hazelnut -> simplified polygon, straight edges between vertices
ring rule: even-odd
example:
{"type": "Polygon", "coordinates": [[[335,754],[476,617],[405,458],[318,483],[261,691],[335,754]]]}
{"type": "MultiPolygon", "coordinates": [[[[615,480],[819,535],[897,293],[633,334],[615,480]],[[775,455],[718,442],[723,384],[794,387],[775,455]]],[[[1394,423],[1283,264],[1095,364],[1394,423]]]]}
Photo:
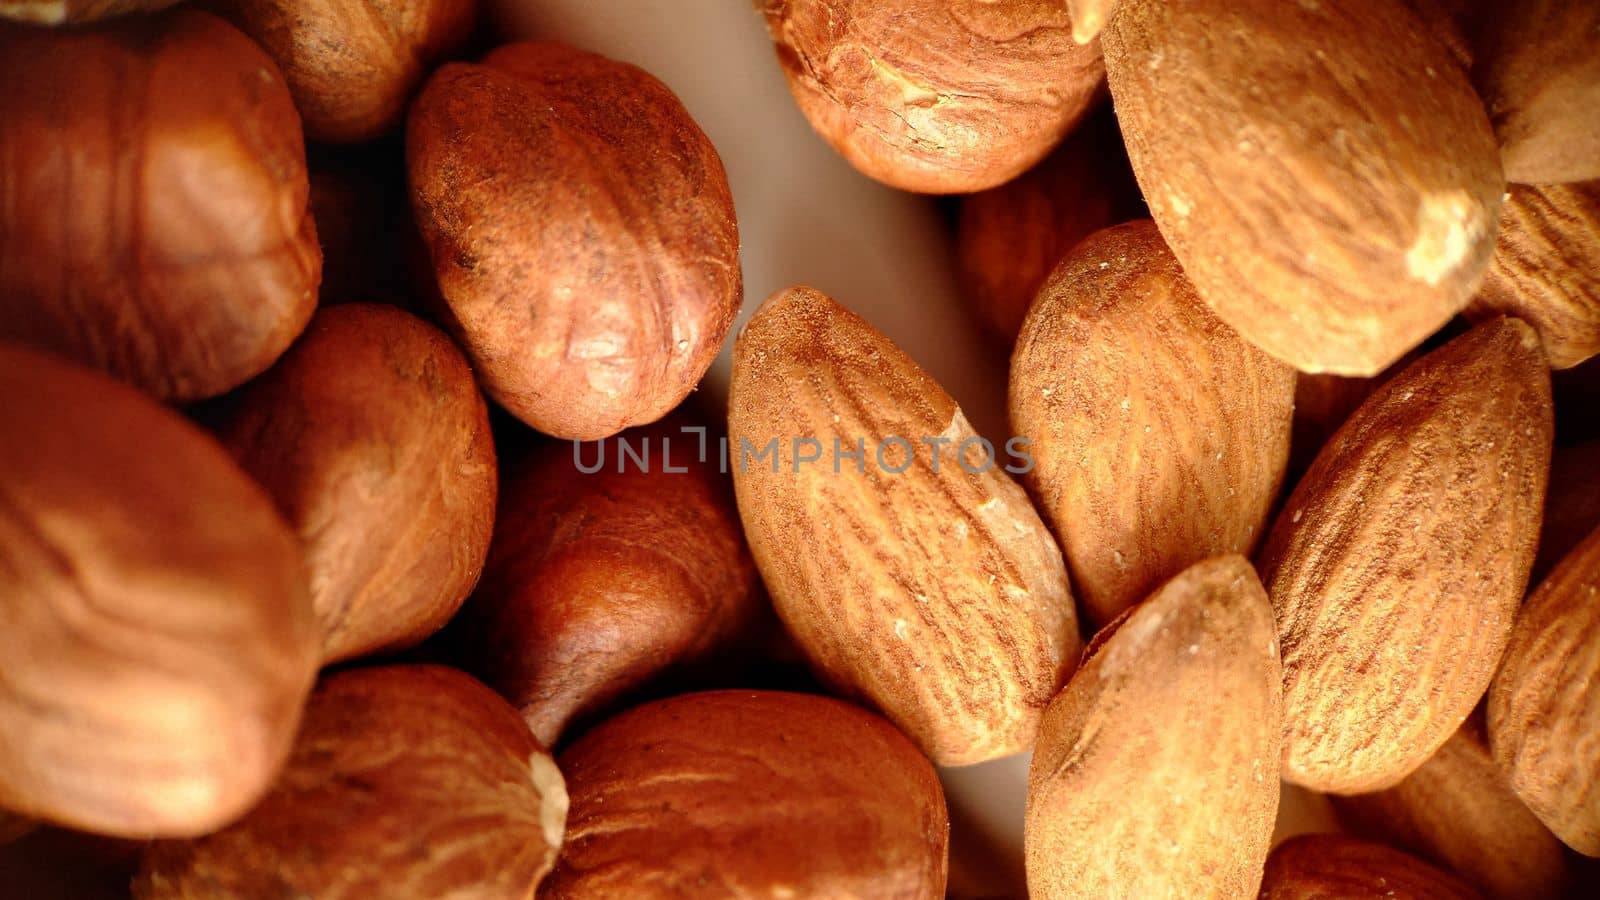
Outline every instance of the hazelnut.
{"type": "Polygon", "coordinates": [[[571,797],[566,844],[540,896],[550,900],[584,897],[678,898],[821,897],[943,898],[946,883],[948,822],[943,794],[931,764],[886,720],[835,699],[779,692],[719,691],[685,695],[641,706],[596,727],[558,757],[571,797]]]}
{"type": "Polygon", "coordinates": [[[1066,4],[1057,0],[766,0],[761,3],[782,69],[800,109],[820,135],[863,174],[896,188],[929,193],[971,192],[994,187],[1022,173],[1048,153],[1101,95],[1104,73],[1098,43],[1077,44],[1066,4]]]}
{"type": "Polygon", "coordinates": [[[444,625],[476,584],[488,548],[495,510],[496,462],[486,407],[464,358],[442,333],[404,311],[374,304],[347,304],[321,310],[303,336],[275,366],[240,392],[218,429],[222,442],[270,494],[302,539],[314,608],[321,627],[324,663],[414,645],[444,625]]]}
{"type": "Polygon", "coordinates": [[[407,103],[431,67],[466,42],[475,21],[475,0],[412,0],[408,2],[372,2],[368,0],[221,0],[219,10],[259,43],[281,67],[310,139],[331,142],[363,141],[384,134],[400,122],[407,103]]]}
{"type": "Polygon", "coordinates": [[[593,440],[658,419],[684,399],[714,359],[742,300],[737,233],[726,176],[712,145],[666,86],[640,69],[555,43],[522,43],[499,48],[478,64],[448,64],[432,76],[409,113],[407,152],[414,209],[456,331],[491,396],[524,422],[557,437],[593,440]]]}
{"type": "Polygon", "coordinates": [[[77,24],[124,15],[154,12],[174,4],[179,0],[0,0],[0,17],[43,25],[77,24]]]}
{"type": "Polygon", "coordinates": [[[483,581],[463,613],[470,666],[522,710],[538,739],[552,745],[572,719],[593,714],[677,664],[698,658],[721,646],[753,618],[758,598],[755,571],[741,528],[729,478],[709,455],[704,457],[696,434],[679,430],[691,421],[677,416],[596,444],[557,443],[544,447],[507,479],[483,581]],[[623,447],[646,454],[644,466],[623,456],[623,447]]]}
{"type": "Polygon", "coordinates": [[[300,332],[314,310],[321,255],[307,208],[307,179],[299,120],[276,66],[254,43],[222,20],[203,12],[184,10],[74,30],[0,29],[0,191],[0,337],[40,345],[101,368],[167,400],[186,401],[223,393],[264,370],[300,332]]]}
{"type": "Polygon", "coordinates": [[[132,389],[48,354],[12,345],[0,347],[0,395],[7,399],[0,441],[0,673],[0,807],[73,827],[124,836],[189,835],[214,830],[242,813],[264,792],[288,750],[316,665],[316,633],[296,542],[266,495],[207,434],[132,389]]]}
{"type": "Polygon", "coordinates": [[[154,843],[146,854],[132,891],[138,900],[193,898],[360,900],[377,897],[529,899],[555,859],[566,817],[567,797],[560,771],[508,704],[466,674],[440,666],[390,666],[337,673],[320,683],[306,708],[305,722],[283,775],[259,806],[234,826],[193,842],[154,843]]]}

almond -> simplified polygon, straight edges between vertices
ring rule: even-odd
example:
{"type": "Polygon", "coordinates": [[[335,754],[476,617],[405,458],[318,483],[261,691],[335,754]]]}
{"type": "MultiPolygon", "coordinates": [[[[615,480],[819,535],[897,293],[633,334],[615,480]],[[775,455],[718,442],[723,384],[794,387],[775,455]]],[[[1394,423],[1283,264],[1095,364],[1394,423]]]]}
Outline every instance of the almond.
{"type": "Polygon", "coordinates": [[[1071,672],[1081,645],[1061,553],[1023,491],[1004,470],[1025,465],[977,436],[951,397],[888,339],[819,291],[801,286],[775,294],[757,312],[736,343],[730,394],[730,457],[739,509],[755,559],[780,616],[826,682],[879,707],[938,763],[952,765],[980,762],[1031,747],[1042,711],[1071,672]]]}
{"type": "Polygon", "coordinates": [[[1214,555],[1252,552],[1261,538],[1285,468],[1293,409],[1295,372],[1244,340],[1201,303],[1152,222],[1144,220],[1107,229],[1089,237],[1054,270],[1027,317],[1012,360],[1009,404],[1013,431],[1029,439],[1036,464],[1025,480],[1062,546],[1087,618],[1104,624],[1190,564],[1214,555]]]}
{"type": "Polygon", "coordinates": [[[1599,528],[1576,547],[1532,593],[1520,613],[1505,658],[1489,693],[1488,724],[1492,751],[1519,796],[1564,843],[1589,856],[1600,856],[1600,692],[1592,689],[1600,680],[1600,532],[1599,528]]]}
{"type": "Polygon", "coordinates": [[[1600,353],[1600,180],[1579,184],[1539,186],[1511,185],[1500,222],[1500,234],[1491,266],[1481,291],[1466,312],[1469,317],[1481,319],[1504,313],[1524,318],[1538,330],[1553,368],[1570,368],[1600,353]]]}
{"type": "Polygon", "coordinates": [[[1490,755],[1479,717],[1470,718],[1427,762],[1394,787],[1379,793],[1333,798],[1341,817],[1355,828],[1462,874],[1493,897],[1514,900],[1562,897],[1571,873],[1561,843],[1515,795],[1505,776],[1490,755]]]}
{"type": "Polygon", "coordinates": [[[1483,694],[1505,647],[1533,558],[1548,473],[1552,428],[1549,374],[1534,330],[1517,319],[1497,319],[1484,323],[1413,364],[1371,395],[1323,449],[1280,513],[1260,557],[1260,571],[1276,610],[1285,676],[1285,778],[1313,789],[1338,793],[1370,792],[1392,786],[1422,764],[1456,730],[1483,694]]]}
{"type": "Polygon", "coordinates": [[[1548,184],[1600,179],[1600,117],[1594,113],[1600,105],[1600,3],[1593,0],[1519,0],[1483,5],[1485,21],[1480,30],[1482,44],[1473,77],[1488,109],[1501,145],[1506,178],[1517,184],[1548,184]]]}
{"type": "Polygon", "coordinates": [[[660,898],[847,897],[928,900],[945,897],[948,823],[943,794],[931,764],[886,720],[835,699],[780,692],[719,691],[684,695],[638,707],[596,727],[559,756],[572,799],[566,840],[555,870],[539,895],[548,900],[601,897],[660,898]]]}
{"type": "Polygon", "coordinates": [[[1478,900],[1482,895],[1456,876],[1382,844],[1328,834],[1314,834],[1293,838],[1277,847],[1268,859],[1259,900],[1478,900]]]}
{"type": "Polygon", "coordinates": [[[248,900],[306,897],[328,900],[383,897],[529,898],[553,862],[562,838],[568,799],[560,772],[511,707],[480,683],[459,672],[439,666],[391,666],[342,672],[325,678],[312,696],[289,765],[272,792],[243,821],[195,842],[154,844],[146,854],[133,891],[138,900],[227,897],[248,900]]]}
{"type": "Polygon", "coordinates": [[[1490,124],[1459,63],[1418,17],[1397,0],[1324,0],[1289,4],[1276,0],[1122,0],[1101,36],[1112,93],[1134,168],[1156,221],[1201,297],[1246,338],[1303,371],[1372,376],[1442,326],[1471,299],[1490,258],[1504,183],[1490,124]]]}
{"type": "Polygon", "coordinates": [[[1279,797],[1278,763],[1281,735],[1281,674],[1270,603],[1251,566],[1242,556],[1225,556],[1201,562],[1183,571],[1128,614],[1104,640],[1098,636],[1079,671],[1047,710],[1030,770],[1025,840],[1030,897],[1254,897],[1266,859],[1279,797]]]}

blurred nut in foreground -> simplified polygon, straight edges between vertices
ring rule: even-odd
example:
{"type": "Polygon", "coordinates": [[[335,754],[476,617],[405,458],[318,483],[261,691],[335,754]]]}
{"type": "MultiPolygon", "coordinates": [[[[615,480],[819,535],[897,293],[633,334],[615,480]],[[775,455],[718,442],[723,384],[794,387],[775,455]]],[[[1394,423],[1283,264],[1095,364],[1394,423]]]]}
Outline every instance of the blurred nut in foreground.
{"type": "Polygon", "coordinates": [[[241,814],[263,794],[286,754],[315,670],[317,637],[296,541],[264,493],[209,436],[129,387],[41,352],[9,346],[0,348],[0,394],[5,412],[0,441],[0,640],[0,807],[72,827],[125,836],[185,836],[214,830],[241,814]]]}
{"type": "Polygon", "coordinates": [[[42,25],[78,24],[118,16],[152,12],[172,5],[179,0],[0,0],[0,17],[42,25]]]}
{"type": "Polygon", "coordinates": [[[430,79],[408,115],[407,156],[414,209],[456,331],[490,395],[527,424],[557,437],[593,440],[660,418],[683,400],[714,359],[742,300],[737,232],[729,187],[716,151],[672,92],[641,69],[555,43],[521,43],[498,48],[478,64],[446,64],[430,79]]]}
{"type": "Polygon", "coordinates": [[[287,768],[267,797],[238,824],[194,842],[158,842],[147,852],[133,890],[138,900],[276,900],[287,897],[352,900],[381,897],[527,900],[550,868],[561,843],[568,799],[560,771],[509,705],[484,686],[460,672],[437,666],[389,666],[330,674],[314,692],[287,768]]]}
{"type": "Polygon", "coordinates": [[[948,824],[943,794],[931,764],[885,720],[838,700],[779,692],[722,691],[685,695],[641,706],[596,727],[558,757],[572,798],[566,844],[541,896],[553,900],[611,896],[636,898],[873,897],[931,900],[945,896],[948,824]]]}
{"type": "Polygon", "coordinates": [[[321,629],[324,662],[411,646],[444,626],[476,584],[488,549],[495,508],[496,458],[485,405],[465,359],[442,333],[406,312],[379,305],[351,304],[325,308],[278,364],[235,396],[218,430],[223,443],[274,498],[302,541],[313,603],[321,629]]]}
{"type": "Polygon", "coordinates": [[[78,30],[0,29],[0,197],[0,337],[37,344],[107,371],[167,400],[186,401],[223,393],[266,369],[304,327],[315,307],[321,257],[307,203],[308,183],[299,119],[277,67],[255,44],[227,23],[206,13],[183,9],[151,18],[132,18],[78,30]]]}
{"type": "Polygon", "coordinates": [[[1405,853],[1376,843],[1330,834],[1313,834],[1292,838],[1277,847],[1267,861],[1259,900],[1463,900],[1478,900],[1482,896],[1454,874],[1438,869],[1405,853]]]}

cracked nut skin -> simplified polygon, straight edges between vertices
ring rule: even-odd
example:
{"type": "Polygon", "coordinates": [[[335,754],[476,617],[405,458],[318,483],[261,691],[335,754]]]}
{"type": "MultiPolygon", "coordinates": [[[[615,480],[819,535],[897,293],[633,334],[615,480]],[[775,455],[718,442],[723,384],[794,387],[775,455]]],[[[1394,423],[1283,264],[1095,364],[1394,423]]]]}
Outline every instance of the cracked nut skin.
{"type": "Polygon", "coordinates": [[[1285,3],[1278,0],[1123,0],[1101,34],[1108,79],[1135,173],[1164,236],[1203,299],[1242,336],[1302,371],[1373,376],[1445,324],[1471,299],[1490,260],[1504,185],[1494,138],[1482,105],[1455,58],[1399,0],[1323,0],[1317,3],[1285,3]]]}
{"type": "Polygon", "coordinates": [[[489,394],[517,418],[555,437],[594,440],[661,418],[684,399],[715,358],[742,301],[737,230],[729,187],[718,155],[683,106],[662,83],[638,68],[555,43],[521,43],[498,48],[477,64],[447,64],[435,73],[409,111],[407,155],[413,205],[454,330],[489,394]]]}
{"type": "Polygon", "coordinates": [[[1549,468],[1553,427],[1549,373],[1535,331],[1520,320],[1503,318],[1481,324],[1402,371],[1371,395],[1325,446],[1282,509],[1260,554],[1259,568],[1277,613],[1285,680],[1284,778],[1309,788],[1332,793],[1364,793],[1391,787],[1417,768],[1453,734],[1483,695],[1506,646],[1534,557],[1549,468]]]}
{"type": "Polygon", "coordinates": [[[1435,867],[1405,853],[1377,843],[1331,834],[1309,834],[1289,839],[1277,847],[1267,861],[1259,900],[1481,900],[1482,895],[1454,874],[1435,867]]]}
{"type": "Polygon", "coordinates": [[[1466,311],[1467,317],[1479,320],[1501,314],[1521,317],[1537,328],[1552,368],[1563,369],[1573,367],[1600,353],[1600,180],[1587,183],[1539,186],[1511,185],[1500,222],[1500,232],[1493,260],[1481,291],[1466,311]]]}
{"type": "Polygon", "coordinates": [[[265,494],[208,435],[126,385],[52,355],[13,345],[0,345],[0,397],[4,397],[5,427],[0,429],[0,622],[0,792],[0,806],[37,819],[104,834],[133,837],[194,835],[218,828],[244,812],[264,793],[287,753],[316,665],[316,631],[294,537],[265,494]]]}
{"type": "Polygon", "coordinates": [[[372,304],[347,304],[322,309],[302,337],[275,366],[236,395],[217,430],[224,445],[269,492],[301,539],[325,663],[411,647],[438,630],[459,608],[478,580],[489,547],[496,503],[497,469],[487,409],[466,360],[440,331],[401,310],[372,304]]]}
{"type": "Polygon", "coordinates": [[[1564,843],[1586,856],[1600,856],[1600,693],[1594,689],[1600,682],[1600,532],[1598,528],[1564,558],[1526,601],[1520,613],[1507,650],[1488,696],[1488,726],[1491,751],[1519,796],[1564,843]]]}
{"type": "Polygon", "coordinates": [[[451,668],[428,665],[399,665],[337,672],[324,679],[313,693],[289,763],[270,794],[243,819],[221,832],[190,842],[157,842],[146,851],[132,892],[137,900],[279,900],[290,897],[342,900],[391,897],[527,900],[551,868],[561,844],[567,809],[567,790],[554,762],[510,706],[481,683],[451,668]]]}
{"type": "Polygon", "coordinates": [[[1271,604],[1247,559],[1233,555],[1204,560],[1186,569],[1095,637],[1079,670],[1046,712],[1030,770],[1024,840],[1030,898],[1170,897],[1254,898],[1270,845],[1280,791],[1281,676],[1271,604]]]}
{"type": "Polygon", "coordinates": [[[758,0],[792,94],[814,129],[861,173],[893,187],[927,193],[973,192],[1005,183],[1045,157],[1100,96],[1104,77],[1098,44],[1078,45],[1065,4],[1056,0],[758,0]]]}
{"type": "Polygon", "coordinates": [[[1199,299],[1151,221],[1141,220],[1098,232],[1083,241],[1052,273],[1029,313],[1013,356],[1008,395],[1013,432],[1029,437],[1035,465],[1023,478],[1063,548],[1076,592],[1090,621],[1105,624],[1188,566],[1215,555],[1253,552],[1262,536],[1288,460],[1296,372],[1250,344],[1222,322],[1199,299]]]}
{"type": "Polygon", "coordinates": [[[80,24],[125,15],[156,12],[172,5],[179,0],[0,0],[0,19],[8,19],[40,25],[80,24]]]}
{"type": "Polygon", "coordinates": [[[278,68],[255,44],[225,21],[205,13],[181,8],[163,15],[71,29],[0,28],[0,176],[0,337],[35,344],[97,367],[168,401],[188,401],[223,393],[265,370],[302,330],[314,310],[322,260],[308,206],[308,181],[300,123],[278,68]]]}
{"type": "Polygon", "coordinates": [[[619,896],[636,898],[869,897],[887,900],[934,900],[945,896],[949,824],[943,793],[932,766],[901,733],[879,717],[841,701],[810,695],[764,691],[718,691],[684,695],[638,707],[596,727],[558,757],[572,797],[566,842],[555,869],[539,895],[547,900],[619,896]]]}
{"type": "Polygon", "coordinates": [[[1513,3],[1483,4],[1485,21],[1479,30],[1480,50],[1473,76],[1498,135],[1506,178],[1513,183],[1543,185],[1600,179],[1600,117],[1594,112],[1600,105],[1600,0],[1519,0],[1513,3]]]}
{"type": "Polygon", "coordinates": [[[826,684],[877,706],[941,766],[977,763],[1031,747],[1043,710],[1073,670],[1081,644],[1061,551],[1022,490],[1002,468],[1015,463],[998,447],[985,458],[980,440],[952,398],[890,340],[830,298],[811,288],[795,287],[772,296],[748,323],[735,345],[729,407],[730,464],[745,534],[778,614],[826,684]],[[834,454],[863,450],[859,464],[834,454]]]}
{"type": "Polygon", "coordinates": [[[309,140],[343,143],[373,139],[390,131],[403,117],[405,106],[431,67],[466,42],[475,21],[476,0],[413,0],[406,2],[359,0],[221,0],[218,9],[262,46],[281,67],[303,121],[309,140]]]}
{"type": "Polygon", "coordinates": [[[676,414],[655,425],[632,430],[598,445],[548,444],[510,473],[502,489],[499,517],[483,580],[461,616],[461,646],[468,666],[520,709],[541,742],[553,747],[572,720],[589,718],[678,664],[693,662],[724,645],[754,618],[760,598],[754,564],[746,547],[730,483],[710,456],[697,463],[697,437],[678,430],[690,420],[676,414]],[[622,460],[622,441],[637,451],[643,447],[649,468],[622,460]]]}

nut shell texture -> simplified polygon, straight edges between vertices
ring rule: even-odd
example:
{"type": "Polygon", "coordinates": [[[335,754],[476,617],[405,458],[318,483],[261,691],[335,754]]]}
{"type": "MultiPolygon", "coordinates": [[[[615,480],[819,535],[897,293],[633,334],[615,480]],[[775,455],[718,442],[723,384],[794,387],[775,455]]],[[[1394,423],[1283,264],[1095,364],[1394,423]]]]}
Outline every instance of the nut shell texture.
{"type": "Polygon", "coordinates": [[[742,300],[737,237],[730,191],[717,153],[674,95],[660,81],[634,67],[554,43],[522,43],[499,48],[478,64],[448,64],[435,73],[409,111],[407,151],[413,206],[456,332],[489,394],[525,423],[556,437],[595,440],[662,417],[688,395],[715,357],[742,300]]]}
{"type": "Polygon", "coordinates": [[[266,369],[304,327],[316,305],[321,257],[307,203],[308,182],[299,120],[278,69],[256,45],[229,24],[206,13],[183,9],[152,18],[134,18],[82,29],[0,29],[0,197],[0,337],[39,345],[97,367],[164,399],[182,402],[223,393],[266,369]]]}
{"type": "Polygon", "coordinates": [[[1382,844],[1329,834],[1313,834],[1290,839],[1276,848],[1267,863],[1260,896],[1261,900],[1478,900],[1482,895],[1456,876],[1382,844]]]}
{"type": "Polygon", "coordinates": [[[948,824],[943,795],[932,766],[887,721],[846,703],[816,696],[773,692],[724,691],[686,695],[638,707],[592,730],[558,757],[572,797],[566,845],[541,897],[551,900],[619,896],[635,898],[868,897],[890,900],[933,900],[945,896],[948,824]]]}
{"type": "Polygon", "coordinates": [[[1316,790],[1339,793],[1369,792],[1392,786],[1421,765],[1456,730],[1483,694],[1505,647],[1533,558],[1548,474],[1553,425],[1548,371],[1534,330],[1518,320],[1501,318],[1478,326],[1399,373],[1363,403],[1321,452],[1280,513],[1260,556],[1259,567],[1277,613],[1285,679],[1285,778],[1316,790]]]}
{"type": "Polygon", "coordinates": [[[1304,371],[1374,375],[1448,321],[1469,301],[1490,259],[1504,184],[1492,132],[1480,102],[1455,58],[1399,0],[1324,0],[1291,4],[1276,0],[1123,0],[1102,34],[1109,82],[1134,169],[1156,222],[1199,293],[1223,320],[1266,351],[1304,371]]]}

